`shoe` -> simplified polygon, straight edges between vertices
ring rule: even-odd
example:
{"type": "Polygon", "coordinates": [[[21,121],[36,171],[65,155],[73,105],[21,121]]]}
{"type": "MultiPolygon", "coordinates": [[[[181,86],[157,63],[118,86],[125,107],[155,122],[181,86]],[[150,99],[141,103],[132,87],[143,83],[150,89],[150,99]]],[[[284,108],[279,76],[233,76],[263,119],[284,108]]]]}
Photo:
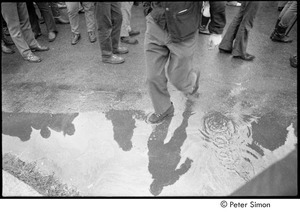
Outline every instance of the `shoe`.
{"type": "Polygon", "coordinates": [[[42,35],[39,31],[39,33],[34,32],[34,35],[35,39],[36,39],[42,35]]]}
{"type": "Polygon", "coordinates": [[[54,32],[49,32],[48,37],[49,42],[53,42],[56,38],[56,33],[54,32]]]}
{"type": "Polygon", "coordinates": [[[277,42],[286,43],[290,43],[293,41],[290,39],[285,35],[288,28],[289,27],[285,27],[281,26],[280,21],[276,26],[270,37],[272,41],[277,42]]]}
{"type": "Polygon", "coordinates": [[[97,40],[96,37],[95,32],[93,31],[89,32],[88,33],[89,39],[91,43],[93,43],[97,40]]]}
{"type": "Polygon", "coordinates": [[[62,9],[67,7],[65,3],[64,2],[61,2],[57,3],[58,8],[61,9],[62,9]]]}
{"type": "Polygon", "coordinates": [[[174,107],[172,102],[171,105],[164,113],[160,114],[153,113],[147,118],[146,122],[152,124],[157,124],[162,122],[168,117],[170,117],[174,115],[174,107]]]}
{"type": "Polygon", "coordinates": [[[43,46],[42,47],[39,43],[36,47],[32,47],[31,50],[32,52],[41,51],[48,51],[49,49],[49,47],[43,46]]]}
{"type": "Polygon", "coordinates": [[[8,54],[12,54],[15,52],[12,48],[11,50],[8,46],[7,47],[4,41],[2,40],[1,39],[2,48],[2,52],[8,54]]]}
{"type": "Polygon", "coordinates": [[[2,39],[6,45],[14,45],[14,44],[13,40],[9,37],[5,35],[3,35],[2,39]]]}
{"type": "Polygon", "coordinates": [[[73,33],[73,35],[71,43],[72,45],[76,45],[79,41],[81,37],[81,36],[82,35],[73,33]]]}
{"type": "Polygon", "coordinates": [[[31,62],[41,62],[42,61],[41,58],[35,55],[34,55],[31,51],[28,55],[23,57],[24,60],[31,62]]]}
{"type": "Polygon", "coordinates": [[[138,40],[130,37],[129,36],[127,37],[121,37],[120,40],[122,43],[131,44],[138,44],[138,40]]]}
{"type": "Polygon", "coordinates": [[[199,31],[200,34],[203,34],[210,35],[210,33],[208,29],[207,30],[206,26],[200,26],[199,31]]]}
{"type": "Polygon", "coordinates": [[[135,36],[140,34],[140,31],[136,31],[132,30],[128,32],[129,34],[129,36],[135,36]]]}
{"type": "Polygon", "coordinates": [[[125,47],[118,47],[118,49],[113,50],[113,54],[125,54],[129,52],[129,50],[125,47]]]}
{"type": "Polygon", "coordinates": [[[224,53],[227,54],[225,53],[230,54],[232,53],[232,50],[226,50],[219,48],[219,52],[222,53],[224,53]]]}
{"type": "Polygon", "coordinates": [[[246,55],[240,56],[242,55],[234,56],[233,55],[234,58],[241,59],[247,61],[253,61],[255,57],[255,56],[248,53],[244,54],[246,55]]]}
{"type": "Polygon", "coordinates": [[[291,56],[289,60],[290,60],[290,64],[293,68],[297,68],[297,55],[293,56],[291,56]]]}
{"type": "Polygon", "coordinates": [[[236,1],[229,1],[229,3],[228,1],[226,5],[230,6],[234,6],[238,7],[242,6],[240,5],[242,4],[236,1]]]}
{"type": "Polygon", "coordinates": [[[119,64],[125,62],[125,59],[116,55],[112,54],[114,55],[112,55],[109,57],[102,57],[102,62],[106,63],[115,64],[119,64]]]}
{"type": "Polygon", "coordinates": [[[69,20],[65,20],[60,16],[58,17],[53,18],[55,19],[55,23],[58,24],[69,24],[70,23],[69,20]]]}

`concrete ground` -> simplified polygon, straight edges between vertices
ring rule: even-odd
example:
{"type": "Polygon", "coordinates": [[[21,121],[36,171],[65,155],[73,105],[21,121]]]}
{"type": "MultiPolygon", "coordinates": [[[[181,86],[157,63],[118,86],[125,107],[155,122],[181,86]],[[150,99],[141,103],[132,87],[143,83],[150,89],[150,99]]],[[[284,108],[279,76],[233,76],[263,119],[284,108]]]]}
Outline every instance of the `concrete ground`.
{"type": "MultiPolygon", "coordinates": [[[[59,33],[57,38],[52,44],[47,41],[45,25],[41,25],[43,36],[38,38],[39,42],[50,47],[50,51],[36,54],[43,58],[42,63],[34,64],[23,61],[18,51],[12,55],[2,54],[2,155],[10,152],[26,162],[35,162],[42,173],[49,174],[54,173],[62,182],[78,189],[82,196],[227,196],[242,188],[270,167],[283,159],[294,151],[297,145],[297,70],[289,65],[289,56],[297,53],[297,25],[292,29],[289,35],[294,41],[290,44],[274,43],[269,38],[279,14],[276,1],[262,2],[250,34],[248,52],[256,56],[254,63],[234,59],[229,55],[220,54],[217,49],[208,51],[208,36],[199,34],[198,45],[194,58],[194,68],[201,71],[200,86],[199,90],[200,96],[193,106],[187,104],[186,98],[170,84],[169,89],[175,108],[175,116],[160,125],[154,126],[145,123],[146,116],[153,110],[145,85],[146,77],[143,43],[146,26],[141,6],[132,8],[132,27],[142,32],[136,37],[139,41],[138,45],[126,45],[130,52],[125,57],[125,64],[113,65],[102,63],[98,41],[92,44],[88,41],[84,17],[84,13],[80,15],[81,41],[75,46],[71,46],[71,33],[69,25],[57,25],[59,33]]],[[[298,164],[293,159],[287,170],[277,169],[275,174],[282,185],[291,184],[297,189],[295,170],[298,164]]],[[[227,22],[225,31],[239,8],[227,6],[226,10],[227,22]]],[[[292,194],[291,190],[281,193],[272,193],[272,182],[265,181],[266,196],[292,194]]],[[[11,181],[7,181],[7,175],[3,173],[4,188],[10,186],[11,181]]],[[[16,192],[16,196],[22,195],[16,192]]]]}

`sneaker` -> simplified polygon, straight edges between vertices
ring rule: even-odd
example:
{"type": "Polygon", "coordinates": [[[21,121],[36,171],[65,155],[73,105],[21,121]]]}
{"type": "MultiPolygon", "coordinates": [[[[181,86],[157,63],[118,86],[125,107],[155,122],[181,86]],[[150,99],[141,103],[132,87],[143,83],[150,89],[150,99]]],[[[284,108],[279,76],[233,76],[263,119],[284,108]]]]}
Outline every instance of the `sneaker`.
{"type": "Polygon", "coordinates": [[[174,107],[172,102],[171,105],[165,112],[161,114],[153,113],[147,118],[146,122],[152,124],[157,124],[162,122],[168,117],[170,117],[174,115],[174,107]]]}

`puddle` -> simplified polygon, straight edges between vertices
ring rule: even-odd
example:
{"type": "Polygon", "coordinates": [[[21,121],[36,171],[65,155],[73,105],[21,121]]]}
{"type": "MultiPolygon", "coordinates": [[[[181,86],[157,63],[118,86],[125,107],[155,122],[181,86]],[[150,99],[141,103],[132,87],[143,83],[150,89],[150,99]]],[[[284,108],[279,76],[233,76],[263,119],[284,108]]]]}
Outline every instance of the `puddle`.
{"type": "Polygon", "coordinates": [[[228,195],[238,188],[246,183],[268,167],[294,150],[297,143],[294,126],[292,124],[284,128],[275,128],[266,134],[271,135],[276,131],[283,134],[261,138],[262,129],[268,132],[269,125],[275,122],[273,118],[267,121],[269,116],[255,117],[248,111],[238,111],[235,107],[230,111],[211,111],[205,112],[198,110],[192,111],[189,106],[181,106],[179,110],[175,105],[175,113],[173,117],[158,125],[153,126],[146,123],[144,111],[132,110],[110,110],[104,113],[98,112],[63,114],[13,113],[2,112],[2,154],[10,152],[16,155],[22,160],[31,162],[36,161],[38,168],[43,172],[50,174],[54,173],[61,181],[77,188],[83,196],[208,196],[228,195]]]}

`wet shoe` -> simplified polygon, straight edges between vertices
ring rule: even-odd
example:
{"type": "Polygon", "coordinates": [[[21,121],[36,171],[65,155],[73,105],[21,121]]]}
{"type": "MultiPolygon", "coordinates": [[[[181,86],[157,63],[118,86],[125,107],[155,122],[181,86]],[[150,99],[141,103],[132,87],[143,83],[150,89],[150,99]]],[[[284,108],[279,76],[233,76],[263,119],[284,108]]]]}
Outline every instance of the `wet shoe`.
{"type": "Polygon", "coordinates": [[[129,34],[129,36],[135,36],[140,34],[140,31],[139,31],[132,30],[128,32],[129,34]]]}
{"type": "Polygon", "coordinates": [[[79,41],[81,37],[81,36],[82,35],[73,33],[73,35],[71,43],[72,45],[76,45],[79,41]]]}
{"type": "Polygon", "coordinates": [[[109,57],[102,57],[102,62],[106,63],[115,64],[120,64],[126,61],[125,60],[125,59],[116,55],[112,54],[114,55],[112,55],[109,57]]]}
{"type": "Polygon", "coordinates": [[[35,55],[34,55],[31,51],[28,55],[23,57],[24,60],[31,62],[35,62],[35,63],[43,61],[41,59],[41,58],[35,55]]]}
{"type": "Polygon", "coordinates": [[[226,50],[219,48],[219,52],[222,53],[224,53],[227,54],[225,53],[230,54],[233,52],[230,50],[226,50]]]}
{"type": "Polygon", "coordinates": [[[118,49],[113,50],[113,54],[125,54],[129,52],[129,50],[125,47],[118,47],[118,49]]]}
{"type": "Polygon", "coordinates": [[[8,54],[12,54],[15,52],[12,48],[11,50],[8,46],[7,47],[4,41],[2,40],[1,39],[2,48],[2,52],[8,54]]]}
{"type": "Polygon", "coordinates": [[[93,43],[96,41],[96,36],[94,31],[90,31],[92,32],[88,32],[89,40],[92,44],[93,43]]]}
{"type": "Polygon", "coordinates": [[[248,53],[244,54],[246,55],[240,56],[241,55],[237,56],[233,56],[233,58],[241,59],[247,61],[253,61],[255,57],[255,56],[248,53]]]}
{"type": "Polygon", "coordinates": [[[120,40],[122,43],[130,44],[134,44],[132,45],[137,44],[138,44],[138,40],[130,37],[129,36],[127,37],[121,37],[120,40]]]}
{"type": "Polygon", "coordinates": [[[49,49],[49,47],[43,46],[42,47],[39,43],[36,47],[32,47],[31,50],[32,52],[39,51],[48,51],[49,49]]]}
{"type": "Polygon", "coordinates": [[[58,17],[53,18],[55,19],[55,23],[58,24],[69,24],[70,23],[69,20],[66,20],[64,19],[60,16],[58,17]]]}
{"type": "Polygon", "coordinates": [[[157,124],[162,122],[168,117],[170,117],[174,115],[174,107],[172,102],[171,105],[164,113],[160,114],[152,113],[147,119],[147,123],[153,124],[157,124]]]}
{"type": "Polygon", "coordinates": [[[49,32],[48,37],[49,42],[53,42],[56,38],[56,33],[54,32],[49,32]]]}

